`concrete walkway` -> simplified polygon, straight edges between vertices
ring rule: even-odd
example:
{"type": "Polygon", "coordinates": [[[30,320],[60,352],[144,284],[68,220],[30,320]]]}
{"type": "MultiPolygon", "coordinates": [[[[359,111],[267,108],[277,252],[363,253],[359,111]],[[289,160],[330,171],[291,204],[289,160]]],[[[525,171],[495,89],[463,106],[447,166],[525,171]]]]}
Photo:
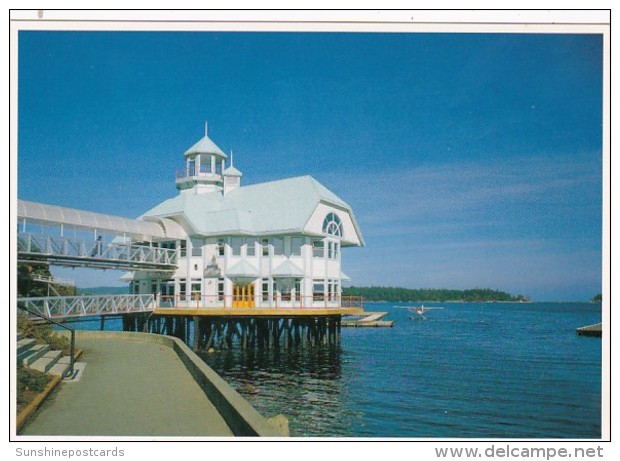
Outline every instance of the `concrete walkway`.
{"type": "Polygon", "coordinates": [[[85,352],[79,360],[87,363],[80,381],[72,383],[62,383],[18,435],[114,436],[233,436],[232,432],[223,419],[170,347],[153,343],[105,339],[84,338],[79,340],[78,347],[85,352]]]}

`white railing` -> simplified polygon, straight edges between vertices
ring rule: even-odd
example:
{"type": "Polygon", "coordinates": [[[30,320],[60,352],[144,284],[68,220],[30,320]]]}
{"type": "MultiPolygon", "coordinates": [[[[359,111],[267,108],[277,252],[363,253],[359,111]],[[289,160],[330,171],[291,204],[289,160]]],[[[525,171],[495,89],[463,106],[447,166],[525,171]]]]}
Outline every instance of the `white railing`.
{"type": "Polygon", "coordinates": [[[76,285],[74,280],[58,278],[39,274],[34,274],[30,276],[32,280],[35,281],[52,284],[73,287],[76,285]]]}
{"type": "Polygon", "coordinates": [[[335,295],[331,297],[321,294],[305,296],[278,295],[272,298],[248,293],[235,295],[201,295],[197,293],[192,294],[170,295],[161,295],[156,298],[156,308],[169,309],[177,308],[184,309],[230,309],[239,308],[272,309],[301,309],[305,310],[320,309],[343,309],[354,308],[363,309],[364,303],[363,298],[358,296],[343,296],[335,295]]]}
{"type": "Polygon", "coordinates": [[[206,165],[200,165],[200,169],[193,167],[185,167],[181,168],[176,171],[176,179],[182,179],[192,177],[201,176],[222,175],[222,167],[220,163],[217,163],[215,169],[216,170],[212,170],[210,164],[206,165]]]}
{"type": "Polygon", "coordinates": [[[142,294],[140,295],[107,295],[85,296],[65,296],[22,298],[17,299],[18,305],[50,318],[56,319],[114,314],[148,312],[153,311],[155,304],[155,298],[153,294],[142,294]]]}
{"type": "Polygon", "coordinates": [[[45,256],[65,260],[72,260],[97,262],[111,265],[141,267],[162,267],[172,269],[176,268],[177,250],[132,244],[106,243],[99,241],[88,241],[73,239],[66,237],[53,236],[27,233],[18,233],[18,253],[22,256],[45,256]]]}

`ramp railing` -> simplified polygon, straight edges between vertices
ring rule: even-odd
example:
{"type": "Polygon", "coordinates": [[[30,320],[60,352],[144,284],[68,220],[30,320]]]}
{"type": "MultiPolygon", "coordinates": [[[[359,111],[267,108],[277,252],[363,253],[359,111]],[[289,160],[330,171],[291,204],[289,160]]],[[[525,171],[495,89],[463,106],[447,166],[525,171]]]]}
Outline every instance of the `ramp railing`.
{"type": "Polygon", "coordinates": [[[136,295],[106,295],[84,296],[64,296],[17,298],[18,307],[43,316],[54,319],[60,319],[90,316],[128,313],[151,312],[155,307],[155,296],[151,294],[140,294],[136,295]]]}
{"type": "Polygon", "coordinates": [[[26,261],[54,260],[57,264],[91,266],[105,268],[146,268],[165,270],[172,270],[176,269],[177,250],[157,247],[133,244],[107,243],[100,241],[90,241],[74,239],[68,237],[20,232],[18,236],[18,260],[26,261]]]}

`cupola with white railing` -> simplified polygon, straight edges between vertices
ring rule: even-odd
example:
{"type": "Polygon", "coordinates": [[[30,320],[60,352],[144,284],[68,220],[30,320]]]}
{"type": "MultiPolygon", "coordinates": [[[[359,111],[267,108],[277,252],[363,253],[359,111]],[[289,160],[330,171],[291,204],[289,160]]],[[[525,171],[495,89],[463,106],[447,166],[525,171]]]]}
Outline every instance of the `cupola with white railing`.
{"type": "Polygon", "coordinates": [[[224,174],[227,156],[208,136],[208,126],[205,121],[205,135],[184,153],[185,163],[185,167],[176,171],[176,185],[179,190],[183,192],[188,191],[198,194],[223,191],[224,187],[224,174]]]}

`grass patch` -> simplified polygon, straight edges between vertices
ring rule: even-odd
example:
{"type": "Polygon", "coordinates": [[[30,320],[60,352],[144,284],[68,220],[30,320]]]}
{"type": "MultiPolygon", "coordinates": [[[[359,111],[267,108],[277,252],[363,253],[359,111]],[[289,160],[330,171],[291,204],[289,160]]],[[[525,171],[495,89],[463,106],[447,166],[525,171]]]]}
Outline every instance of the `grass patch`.
{"type": "Polygon", "coordinates": [[[18,364],[17,375],[17,411],[18,413],[31,402],[33,401],[35,397],[43,391],[52,379],[52,376],[26,367],[21,364],[18,364]]]}

